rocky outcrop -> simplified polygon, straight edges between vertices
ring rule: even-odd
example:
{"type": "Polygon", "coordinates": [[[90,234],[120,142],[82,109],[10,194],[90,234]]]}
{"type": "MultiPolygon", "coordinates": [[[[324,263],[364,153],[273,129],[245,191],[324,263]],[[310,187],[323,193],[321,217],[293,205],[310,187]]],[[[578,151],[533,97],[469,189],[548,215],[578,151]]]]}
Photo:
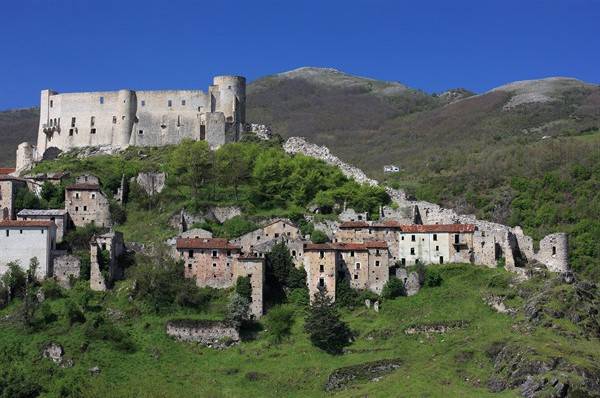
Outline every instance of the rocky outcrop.
{"type": "Polygon", "coordinates": [[[65,368],[73,366],[73,362],[71,359],[65,358],[64,353],[64,349],[59,343],[49,342],[43,346],[41,351],[42,357],[50,359],[53,362],[61,367],[65,368]]]}
{"type": "Polygon", "coordinates": [[[239,342],[240,338],[238,330],[232,325],[226,322],[221,321],[180,319],[169,321],[166,325],[166,334],[172,337],[179,341],[192,342],[196,342],[214,348],[226,348],[239,342]]]}
{"type": "Polygon", "coordinates": [[[332,391],[342,389],[354,382],[359,381],[376,381],[385,375],[392,372],[401,366],[402,362],[400,359],[386,359],[345,367],[334,370],[329,376],[325,386],[325,391],[332,391]]]}
{"type": "Polygon", "coordinates": [[[141,189],[145,192],[150,196],[160,193],[165,188],[166,184],[166,173],[139,173],[135,179],[135,181],[141,189]]]}
{"type": "Polygon", "coordinates": [[[207,212],[207,217],[212,218],[221,223],[226,221],[237,216],[241,216],[242,212],[241,208],[234,206],[229,206],[225,207],[210,207],[207,212]]]}

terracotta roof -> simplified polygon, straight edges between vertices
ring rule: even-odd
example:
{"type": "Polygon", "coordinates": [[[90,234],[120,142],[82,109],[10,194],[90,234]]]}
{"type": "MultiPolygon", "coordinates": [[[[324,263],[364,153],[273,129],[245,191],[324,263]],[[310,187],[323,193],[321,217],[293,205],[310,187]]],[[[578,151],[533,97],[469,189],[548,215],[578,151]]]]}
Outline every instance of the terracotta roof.
{"type": "Polygon", "coordinates": [[[370,224],[365,221],[345,221],[347,222],[342,222],[339,227],[342,228],[368,228],[370,224]]]}
{"type": "Polygon", "coordinates": [[[401,228],[403,224],[402,225],[399,221],[391,220],[385,220],[380,222],[374,223],[370,226],[373,228],[401,228]]]}
{"type": "Polygon", "coordinates": [[[15,172],[16,170],[17,169],[13,168],[0,167],[0,175],[7,175],[15,172]]]}
{"type": "Polygon", "coordinates": [[[240,247],[232,244],[226,239],[220,238],[179,238],[176,242],[176,249],[221,249],[236,250],[240,250],[240,247]]]}
{"type": "Polygon", "coordinates": [[[77,183],[79,184],[73,184],[69,186],[66,187],[66,190],[100,190],[100,188],[98,184],[97,184],[77,183]]]}
{"type": "Polygon", "coordinates": [[[23,179],[22,178],[16,177],[10,175],[0,174],[0,181],[14,181],[21,182],[25,183],[27,181],[23,179]]]}
{"type": "Polygon", "coordinates": [[[53,221],[41,220],[0,220],[0,228],[5,227],[13,228],[24,227],[49,228],[55,225],[53,221]]]}
{"type": "Polygon", "coordinates": [[[476,228],[474,224],[432,224],[430,225],[405,225],[401,226],[401,231],[411,233],[430,233],[434,232],[445,233],[443,232],[453,233],[474,232],[476,228]]]}
{"type": "Polygon", "coordinates": [[[351,251],[365,251],[369,249],[387,249],[387,243],[383,241],[369,241],[364,243],[356,243],[352,242],[344,243],[337,242],[337,243],[310,244],[304,244],[304,250],[320,250],[351,251]]]}
{"type": "Polygon", "coordinates": [[[19,211],[17,215],[18,216],[63,216],[68,212],[64,209],[24,209],[20,211],[19,211]]]}

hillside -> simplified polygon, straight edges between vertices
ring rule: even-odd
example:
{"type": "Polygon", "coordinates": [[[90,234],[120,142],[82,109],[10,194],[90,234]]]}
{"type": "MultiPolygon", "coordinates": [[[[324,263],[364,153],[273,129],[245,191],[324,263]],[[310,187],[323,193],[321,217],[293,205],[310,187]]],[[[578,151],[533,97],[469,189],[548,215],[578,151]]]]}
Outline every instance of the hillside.
{"type": "Polygon", "coordinates": [[[25,141],[34,142],[37,140],[37,132],[39,121],[39,108],[29,108],[25,109],[9,110],[0,112],[0,167],[14,167],[15,155],[18,144],[25,141]]]}

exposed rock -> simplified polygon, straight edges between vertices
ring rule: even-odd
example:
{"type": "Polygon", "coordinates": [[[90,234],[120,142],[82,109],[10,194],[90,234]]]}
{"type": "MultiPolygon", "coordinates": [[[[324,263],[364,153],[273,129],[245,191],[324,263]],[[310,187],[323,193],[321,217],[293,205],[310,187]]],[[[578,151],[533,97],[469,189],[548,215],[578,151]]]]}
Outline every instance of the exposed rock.
{"type": "Polygon", "coordinates": [[[207,213],[207,216],[216,219],[220,224],[234,217],[238,216],[242,214],[241,208],[235,206],[231,206],[227,207],[210,207],[207,213]]]}
{"type": "Polygon", "coordinates": [[[405,280],[404,284],[407,296],[412,296],[418,293],[421,287],[421,283],[419,275],[417,272],[411,272],[405,280]]]}
{"type": "Polygon", "coordinates": [[[135,180],[138,185],[150,196],[160,193],[166,185],[166,173],[139,173],[135,180]]]}
{"type": "Polygon", "coordinates": [[[366,308],[370,309],[371,307],[371,300],[369,299],[365,299],[365,304],[366,308]]]}
{"type": "Polygon", "coordinates": [[[269,140],[272,136],[272,131],[271,126],[260,124],[251,123],[246,125],[246,133],[249,133],[253,134],[258,138],[262,140],[269,140]]]}
{"type": "Polygon", "coordinates": [[[440,333],[445,333],[449,331],[466,327],[469,323],[468,321],[460,320],[455,321],[450,321],[442,323],[425,323],[417,324],[407,327],[404,331],[405,334],[410,335],[424,333],[428,334],[433,333],[439,334],[440,333]]]}
{"type": "Polygon", "coordinates": [[[331,391],[341,389],[346,387],[351,383],[357,381],[377,381],[383,376],[392,372],[401,366],[402,361],[399,359],[385,359],[341,368],[334,370],[330,375],[325,386],[325,391],[331,391]]]}
{"type": "Polygon", "coordinates": [[[58,343],[50,342],[45,345],[42,349],[42,356],[51,360],[56,364],[63,368],[69,368],[73,366],[73,360],[64,357],[64,350],[62,346],[58,343]]]}
{"type": "Polygon", "coordinates": [[[512,308],[508,308],[501,297],[492,295],[487,297],[488,298],[484,298],[484,302],[497,312],[505,314],[511,314],[511,315],[516,313],[516,310],[512,308]]]}
{"type": "Polygon", "coordinates": [[[89,371],[91,375],[97,375],[101,373],[101,369],[97,366],[95,366],[91,368],[90,367],[89,371]]]}
{"type": "Polygon", "coordinates": [[[379,301],[375,301],[375,304],[374,302],[373,308],[375,312],[379,312],[380,310],[380,305],[379,301]]]}

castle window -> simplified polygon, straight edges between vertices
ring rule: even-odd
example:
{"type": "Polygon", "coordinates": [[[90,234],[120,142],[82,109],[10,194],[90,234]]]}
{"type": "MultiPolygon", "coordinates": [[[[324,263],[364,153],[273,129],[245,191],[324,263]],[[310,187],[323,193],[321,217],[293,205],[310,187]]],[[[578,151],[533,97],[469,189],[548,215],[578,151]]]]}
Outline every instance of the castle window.
{"type": "Polygon", "coordinates": [[[78,206],[76,206],[75,209],[76,213],[79,209],[78,206]]]}
{"type": "Polygon", "coordinates": [[[75,127],[76,122],[76,118],[74,117],[72,117],[71,122],[71,127],[75,127]]]}
{"type": "Polygon", "coordinates": [[[379,249],[376,249],[376,253],[375,254],[376,256],[380,256],[380,252],[379,249]]]}
{"type": "Polygon", "coordinates": [[[83,206],[83,211],[87,211],[87,206],[83,206]]]}
{"type": "Polygon", "coordinates": [[[100,104],[104,104],[104,98],[102,95],[99,99],[100,104]]]}
{"type": "Polygon", "coordinates": [[[91,128],[90,133],[91,134],[96,134],[96,128],[91,128]]]}
{"type": "Polygon", "coordinates": [[[319,272],[322,272],[320,273],[324,272],[324,265],[320,264],[322,265],[319,265],[319,272]]]}
{"type": "Polygon", "coordinates": [[[181,103],[182,106],[185,106],[186,104],[186,100],[182,100],[181,103]]]}
{"type": "Polygon", "coordinates": [[[138,133],[139,135],[143,135],[143,130],[139,130],[138,133]]]}
{"type": "Polygon", "coordinates": [[[415,248],[411,248],[410,253],[412,255],[416,254],[415,253],[415,248]]]}
{"type": "Polygon", "coordinates": [[[206,132],[206,127],[205,125],[201,125],[200,128],[200,140],[205,140],[206,132]]]}
{"type": "Polygon", "coordinates": [[[188,265],[188,269],[191,269],[192,268],[192,264],[190,262],[188,265]]]}
{"type": "Polygon", "coordinates": [[[361,265],[358,261],[355,265],[356,269],[359,270],[360,270],[361,265]]]}
{"type": "Polygon", "coordinates": [[[294,250],[292,250],[292,256],[295,257],[296,257],[296,251],[294,250]]]}
{"type": "Polygon", "coordinates": [[[181,122],[180,115],[178,115],[177,120],[177,127],[180,127],[181,126],[181,122]]]}
{"type": "Polygon", "coordinates": [[[9,231],[7,228],[6,232],[6,236],[9,237],[9,231]]]}
{"type": "Polygon", "coordinates": [[[552,255],[556,255],[556,247],[554,246],[552,246],[552,255]]]}
{"type": "Polygon", "coordinates": [[[436,241],[437,241],[437,234],[433,234],[433,240],[436,241]]]}
{"type": "Polygon", "coordinates": [[[141,106],[144,107],[145,105],[145,100],[142,100],[141,102],[141,106]]]}
{"type": "Polygon", "coordinates": [[[279,233],[275,233],[274,236],[276,238],[278,238],[279,237],[279,233]]]}
{"type": "Polygon", "coordinates": [[[350,254],[351,257],[354,257],[355,255],[354,251],[351,251],[350,254]]]}
{"type": "Polygon", "coordinates": [[[78,199],[79,199],[80,195],[78,191],[76,194],[75,192],[75,198],[78,199]]]}
{"type": "Polygon", "coordinates": [[[435,250],[438,251],[439,251],[439,246],[436,246],[435,250]]]}
{"type": "Polygon", "coordinates": [[[212,257],[216,257],[218,256],[218,252],[217,250],[213,250],[212,253],[212,257]]]}
{"type": "Polygon", "coordinates": [[[440,256],[439,259],[439,263],[441,264],[445,263],[444,262],[443,256],[440,256]]]}
{"type": "Polygon", "coordinates": [[[50,100],[50,106],[52,109],[53,105],[53,100],[50,100]]]}
{"type": "Polygon", "coordinates": [[[74,129],[70,129],[69,132],[69,136],[73,136],[74,132],[74,129]]]}
{"type": "Polygon", "coordinates": [[[193,250],[189,250],[188,253],[188,258],[193,258],[194,256],[194,252],[193,250]]]}
{"type": "Polygon", "coordinates": [[[324,251],[320,251],[320,254],[319,255],[322,260],[324,257],[324,251]]]}
{"type": "Polygon", "coordinates": [[[117,123],[117,118],[118,117],[114,116],[112,118],[112,123],[115,124],[117,123]]]}
{"type": "Polygon", "coordinates": [[[319,287],[325,287],[325,282],[324,278],[319,278],[319,287]]]}
{"type": "Polygon", "coordinates": [[[354,276],[355,281],[357,278],[358,280],[358,276],[356,273],[354,276]]]}
{"type": "Polygon", "coordinates": [[[406,265],[406,259],[405,258],[401,258],[401,265],[404,265],[402,266],[406,265]]]}
{"type": "Polygon", "coordinates": [[[172,107],[172,100],[168,100],[168,107],[172,107]]]}
{"type": "Polygon", "coordinates": [[[457,233],[455,236],[455,244],[459,244],[459,236],[457,233]]]}
{"type": "Polygon", "coordinates": [[[21,234],[23,234],[23,230],[21,228],[20,233],[21,234]]]}
{"type": "Polygon", "coordinates": [[[414,241],[412,242],[416,241],[416,236],[415,235],[411,235],[411,241],[414,241]]]}
{"type": "Polygon", "coordinates": [[[404,236],[401,236],[401,240],[404,240],[404,236]]]}
{"type": "Polygon", "coordinates": [[[212,266],[215,267],[218,265],[216,263],[212,263],[212,266]]]}
{"type": "Polygon", "coordinates": [[[95,125],[95,116],[91,116],[90,121],[90,125],[93,126],[95,125]]]}
{"type": "Polygon", "coordinates": [[[229,249],[227,252],[227,256],[231,256],[231,252],[229,249]]]}
{"type": "Polygon", "coordinates": [[[96,195],[95,193],[92,193],[91,196],[92,199],[95,199],[96,195]]]}
{"type": "Polygon", "coordinates": [[[376,265],[377,267],[380,265],[380,261],[376,261],[375,263],[375,267],[376,265]]]}

